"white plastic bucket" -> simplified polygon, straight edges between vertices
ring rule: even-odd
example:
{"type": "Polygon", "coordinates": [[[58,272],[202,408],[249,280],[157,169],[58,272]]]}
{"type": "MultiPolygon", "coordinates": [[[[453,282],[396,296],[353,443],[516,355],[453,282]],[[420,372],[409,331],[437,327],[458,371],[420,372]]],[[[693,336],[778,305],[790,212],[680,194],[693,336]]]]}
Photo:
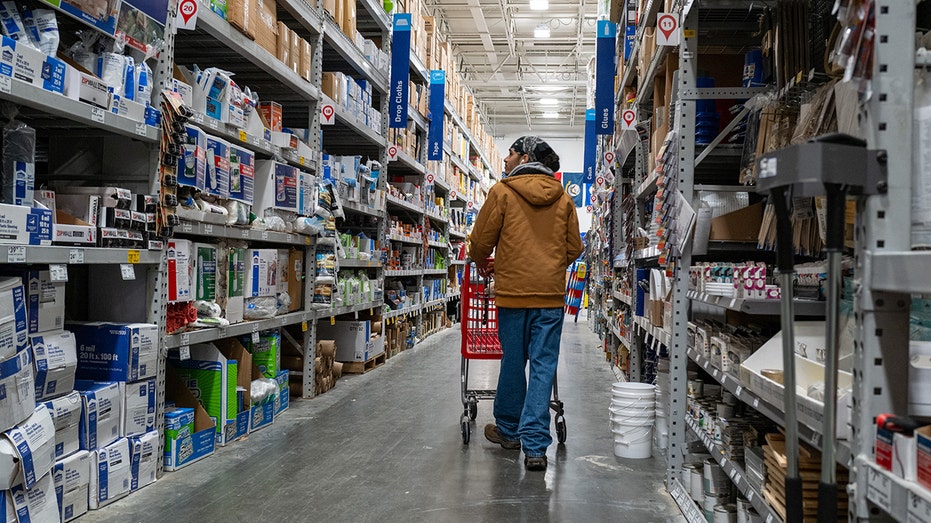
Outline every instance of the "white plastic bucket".
{"type": "Polygon", "coordinates": [[[636,459],[643,459],[651,457],[652,453],[653,427],[652,422],[646,425],[633,426],[623,425],[613,431],[614,435],[614,450],[617,457],[636,459]]]}
{"type": "Polygon", "coordinates": [[[704,498],[703,479],[703,463],[694,463],[695,467],[691,470],[690,485],[690,495],[693,500],[701,504],[704,498]]]}
{"type": "Polygon", "coordinates": [[[717,495],[729,495],[730,491],[731,483],[723,469],[714,459],[709,459],[704,462],[703,474],[704,478],[704,490],[706,494],[714,496],[717,495]]]}

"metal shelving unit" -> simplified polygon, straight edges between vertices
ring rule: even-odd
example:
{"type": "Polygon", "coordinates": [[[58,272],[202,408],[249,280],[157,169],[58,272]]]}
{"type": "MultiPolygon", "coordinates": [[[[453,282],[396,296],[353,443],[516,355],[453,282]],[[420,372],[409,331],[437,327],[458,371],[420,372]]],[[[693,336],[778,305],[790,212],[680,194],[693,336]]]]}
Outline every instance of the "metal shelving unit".
{"type": "Polygon", "coordinates": [[[339,260],[339,268],[381,268],[383,264],[379,261],[371,260],[349,259],[344,258],[339,260]]]}
{"type": "MultiPolygon", "coordinates": [[[[694,290],[687,292],[687,298],[695,302],[754,315],[780,315],[780,300],[732,298],[728,297],[704,294],[694,290]]],[[[801,316],[825,316],[825,301],[793,299],[796,315],[801,316]]]]}
{"type": "Polygon", "coordinates": [[[418,206],[417,204],[411,203],[387,193],[387,204],[409,211],[419,214],[424,214],[424,208],[422,204],[418,206]]]}
{"type": "Polygon", "coordinates": [[[85,247],[50,246],[0,245],[0,263],[9,264],[68,264],[72,265],[89,264],[97,265],[106,264],[131,264],[154,265],[161,263],[164,251],[156,250],[85,247]]]}
{"type": "Polygon", "coordinates": [[[314,237],[290,233],[284,233],[275,231],[259,230],[234,226],[211,224],[199,222],[182,221],[175,231],[179,234],[218,238],[239,239],[250,241],[309,246],[314,244],[314,237]]]}
{"type": "Polygon", "coordinates": [[[394,234],[390,234],[386,236],[389,240],[404,243],[416,245],[422,245],[423,241],[422,239],[410,236],[405,236],[394,234]]]}

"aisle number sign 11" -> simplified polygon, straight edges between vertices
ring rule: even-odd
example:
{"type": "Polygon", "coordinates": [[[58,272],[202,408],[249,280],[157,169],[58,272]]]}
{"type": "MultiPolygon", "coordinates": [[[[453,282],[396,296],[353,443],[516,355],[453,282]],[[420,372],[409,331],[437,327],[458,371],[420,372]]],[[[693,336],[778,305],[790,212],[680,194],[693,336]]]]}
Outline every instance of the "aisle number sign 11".
{"type": "Polygon", "coordinates": [[[670,13],[658,13],[657,18],[657,45],[662,46],[678,46],[680,43],[680,28],[678,15],[670,13]]]}

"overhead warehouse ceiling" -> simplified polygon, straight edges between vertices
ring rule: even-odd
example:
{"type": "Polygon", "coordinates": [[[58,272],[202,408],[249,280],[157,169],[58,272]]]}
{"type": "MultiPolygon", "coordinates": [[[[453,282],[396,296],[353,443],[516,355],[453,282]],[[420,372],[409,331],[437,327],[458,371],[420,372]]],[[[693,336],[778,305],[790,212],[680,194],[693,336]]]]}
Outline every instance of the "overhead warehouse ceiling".
{"type": "Polygon", "coordinates": [[[584,130],[587,67],[595,52],[595,30],[598,6],[594,0],[549,0],[546,10],[531,10],[531,0],[426,0],[435,15],[441,33],[451,45],[465,84],[471,88],[487,121],[488,128],[497,136],[529,131],[550,136],[580,136],[584,130]],[[549,37],[535,36],[535,30],[549,28],[549,37]]]}

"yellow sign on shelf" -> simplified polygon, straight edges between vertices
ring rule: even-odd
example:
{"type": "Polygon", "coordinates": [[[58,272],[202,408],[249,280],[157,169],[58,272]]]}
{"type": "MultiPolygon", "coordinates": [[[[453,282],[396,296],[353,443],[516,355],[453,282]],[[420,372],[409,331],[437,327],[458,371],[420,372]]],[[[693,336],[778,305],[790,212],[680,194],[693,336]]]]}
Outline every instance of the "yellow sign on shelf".
{"type": "Polygon", "coordinates": [[[136,264],[140,263],[141,255],[139,250],[128,250],[127,255],[127,262],[132,264],[136,264]]]}

